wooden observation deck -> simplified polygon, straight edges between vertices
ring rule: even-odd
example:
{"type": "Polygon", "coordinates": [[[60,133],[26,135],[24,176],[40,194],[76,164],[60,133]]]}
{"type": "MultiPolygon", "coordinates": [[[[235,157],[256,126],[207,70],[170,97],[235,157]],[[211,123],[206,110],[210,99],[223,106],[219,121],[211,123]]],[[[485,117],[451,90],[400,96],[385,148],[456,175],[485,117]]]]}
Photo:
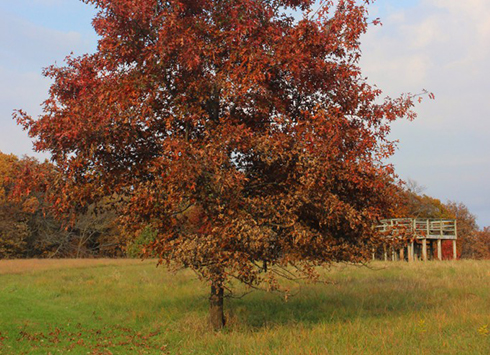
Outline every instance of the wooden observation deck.
{"type": "MultiPolygon", "coordinates": [[[[437,243],[437,259],[442,260],[442,241],[447,240],[451,240],[453,245],[453,259],[457,258],[456,242],[457,238],[457,221],[453,219],[438,219],[416,218],[398,218],[394,219],[387,219],[381,220],[381,224],[375,228],[384,234],[387,239],[394,239],[399,238],[402,234],[410,236],[410,241],[399,249],[399,256],[392,247],[390,248],[391,260],[405,260],[412,261],[421,259],[425,261],[433,258],[434,252],[434,243],[437,243]],[[429,254],[427,249],[429,245],[429,254]]],[[[388,251],[386,245],[383,248],[384,259],[388,261],[388,251]]],[[[373,259],[376,259],[376,252],[373,252],[373,259]]]]}

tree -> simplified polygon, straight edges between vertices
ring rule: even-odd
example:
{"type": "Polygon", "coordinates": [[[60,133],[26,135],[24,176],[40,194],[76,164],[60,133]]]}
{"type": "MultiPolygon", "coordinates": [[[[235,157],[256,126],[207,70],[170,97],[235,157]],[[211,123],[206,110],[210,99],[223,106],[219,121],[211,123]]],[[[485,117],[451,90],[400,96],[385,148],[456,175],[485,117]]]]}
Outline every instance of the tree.
{"type": "Polygon", "coordinates": [[[24,212],[21,203],[12,203],[9,199],[12,193],[13,187],[13,181],[18,172],[19,162],[17,158],[13,155],[8,155],[0,152],[0,259],[15,257],[22,251],[26,244],[26,240],[29,235],[24,212]]]}
{"type": "Polygon", "coordinates": [[[376,238],[372,226],[390,205],[393,192],[393,169],[382,161],[394,152],[393,143],[387,140],[391,121],[403,117],[413,118],[411,95],[380,100],[381,91],[368,84],[358,66],[360,55],[360,38],[369,25],[367,10],[370,1],[341,0],[336,7],[328,0],[315,12],[312,0],[84,0],[100,9],[92,24],[100,37],[97,53],[67,59],[65,67],[47,67],[45,75],[54,80],[41,117],[34,119],[22,111],[16,113],[17,120],[36,140],[37,151],[48,151],[64,178],[58,181],[61,194],[54,202],[58,213],[68,213],[75,204],[89,204],[111,194],[121,196],[123,222],[129,232],[136,234],[149,228],[157,235],[145,250],[159,257],[161,263],[193,268],[211,287],[210,306],[211,322],[216,330],[224,326],[223,293],[233,278],[254,287],[265,281],[273,288],[277,287],[276,276],[287,272],[279,269],[290,265],[308,277],[315,277],[314,266],[339,261],[363,261],[376,238]],[[290,15],[290,9],[299,12],[299,21],[290,15]]]}
{"type": "MultiPolygon", "coordinates": [[[[429,218],[456,219],[457,223],[458,244],[458,255],[463,258],[473,258],[480,254],[475,246],[478,243],[476,238],[485,236],[485,233],[477,234],[478,226],[476,222],[476,217],[469,210],[466,205],[460,202],[449,201],[444,203],[437,199],[422,193],[424,189],[412,180],[408,180],[406,184],[398,190],[397,196],[398,198],[391,215],[396,218],[429,218]]],[[[453,255],[452,244],[449,242],[443,242],[443,258],[452,259],[453,255]]]]}
{"type": "Polygon", "coordinates": [[[490,259],[490,227],[486,226],[481,230],[476,232],[473,241],[474,241],[473,248],[473,257],[480,259],[490,259]]]}
{"type": "Polygon", "coordinates": [[[463,258],[475,258],[478,253],[475,246],[477,236],[478,226],[476,220],[476,216],[470,212],[466,205],[460,202],[449,201],[445,205],[446,209],[452,214],[452,218],[456,218],[457,222],[458,244],[458,254],[463,258]]]}
{"type": "Polygon", "coordinates": [[[402,184],[398,190],[397,195],[398,199],[391,216],[395,218],[456,218],[449,206],[443,203],[438,199],[434,198],[423,193],[424,187],[420,186],[415,180],[408,179],[406,183],[402,184]]]}
{"type": "Polygon", "coordinates": [[[53,166],[47,162],[41,163],[32,158],[26,157],[20,159],[13,155],[7,155],[0,152],[0,258],[39,257],[46,251],[46,245],[42,234],[48,235],[52,239],[56,239],[61,231],[60,223],[51,216],[45,213],[44,208],[46,204],[44,191],[55,171],[53,166]],[[19,193],[21,186],[25,186],[23,193],[19,193]],[[28,178],[36,176],[34,180],[28,178]]]}
{"type": "Polygon", "coordinates": [[[114,199],[108,197],[102,200],[97,206],[91,205],[84,211],[77,210],[73,222],[55,218],[49,210],[54,198],[58,198],[59,192],[53,189],[59,176],[54,166],[48,162],[39,163],[35,158],[24,157],[20,159],[13,155],[4,154],[0,152],[0,258],[64,257],[78,257],[111,256],[122,255],[123,240],[117,235],[118,229],[115,223],[117,215],[105,208],[114,199]]]}

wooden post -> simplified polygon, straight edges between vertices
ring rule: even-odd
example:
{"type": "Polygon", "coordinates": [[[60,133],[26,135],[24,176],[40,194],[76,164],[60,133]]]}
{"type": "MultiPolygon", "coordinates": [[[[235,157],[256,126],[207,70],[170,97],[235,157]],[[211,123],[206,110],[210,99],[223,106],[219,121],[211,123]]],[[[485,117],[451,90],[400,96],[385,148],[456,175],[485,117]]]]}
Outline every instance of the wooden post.
{"type": "Polygon", "coordinates": [[[396,259],[395,253],[394,251],[394,247],[389,248],[391,249],[391,253],[392,261],[395,261],[396,259]]]}
{"type": "Polygon", "coordinates": [[[372,252],[372,260],[375,261],[376,260],[375,257],[375,250],[373,247],[372,252]]]}
{"type": "Polygon", "coordinates": [[[427,261],[427,240],[425,237],[422,241],[422,257],[423,261],[427,261]]]}
{"type": "Polygon", "coordinates": [[[458,238],[458,234],[457,230],[458,232],[457,225],[457,220],[455,220],[454,223],[454,236],[456,240],[458,238]]]}
{"type": "Polygon", "coordinates": [[[408,260],[409,262],[413,262],[414,260],[414,243],[412,240],[408,245],[408,260]]]}
{"type": "Polygon", "coordinates": [[[443,240],[439,239],[437,241],[437,257],[440,262],[442,259],[442,241],[443,240]]]}
{"type": "Polygon", "coordinates": [[[404,247],[402,247],[399,252],[400,260],[403,261],[404,259],[404,247]]]}
{"type": "Polygon", "coordinates": [[[388,260],[387,249],[386,244],[383,244],[384,257],[384,261],[387,261],[388,260]]]}
{"type": "Polygon", "coordinates": [[[451,241],[453,242],[453,259],[456,260],[457,258],[457,251],[456,240],[451,241]]]}

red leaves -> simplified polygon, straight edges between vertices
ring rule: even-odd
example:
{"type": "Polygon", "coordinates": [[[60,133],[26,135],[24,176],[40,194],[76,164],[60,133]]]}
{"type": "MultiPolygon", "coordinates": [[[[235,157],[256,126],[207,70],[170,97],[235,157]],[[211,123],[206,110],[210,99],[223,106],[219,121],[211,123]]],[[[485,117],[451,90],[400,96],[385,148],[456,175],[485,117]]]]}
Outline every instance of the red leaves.
{"type": "Polygon", "coordinates": [[[17,120],[38,139],[36,148],[51,152],[55,162],[64,175],[57,183],[63,193],[54,203],[64,208],[98,199],[117,192],[123,202],[118,206],[129,232],[133,233],[151,225],[157,232],[157,239],[147,246],[163,260],[192,267],[207,278],[212,277],[211,268],[218,266],[225,274],[251,284],[262,280],[259,273],[265,259],[269,265],[306,261],[319,264],[335,260],[360,260],[373,237],[370,222],[388,208],[391,202],[393,171],[381,162],[393,152],[393,143],[387,140],[390,122],[401,117],[415,117],[411,111],[413,95],[377,102],[381,91],[367,83],[357,64],[360,58],[359,39],[367,29],[366,6],[351,0],[342,0],[332,14],[329,0],[315,14],[312,0],[285,0],[274,2],[245,0],[213,1],[93,0],[101,10],[93,24],[100,36],[99,49],[94,55],[68,59],[65,68],[47,68],[45,75],[54,78],[43,116],[35,121],[20,111],[17,120]],[[303,20],[296,21],[282,12],[285,6],[305,10],[303,20]]]}
{"type": "MultiPolygon", "coordinates": [[[[160,334],[160,330],[153,331],[148,333],[143,332],[139,332],[133,329],[113,325],[100,328],[88,328],[79,323],[74,326],[69,325],[60,328],[56,327],[51,331],[47,332],[31,332],[24,326],[20,332],[17,341],[23,343],[28,343],[32,348],[51,349],[55,343],[56,348],[63,352],[70,352],[74,350],[85,353],[92,354],[114,354],[110,350],[119,351],[126,349],[130,352],[150,352],[167,353],[166,346],[162,344],[154,338],[160,334]]],[[[0,344],[4,338],[0,338],[0,344]]]]}

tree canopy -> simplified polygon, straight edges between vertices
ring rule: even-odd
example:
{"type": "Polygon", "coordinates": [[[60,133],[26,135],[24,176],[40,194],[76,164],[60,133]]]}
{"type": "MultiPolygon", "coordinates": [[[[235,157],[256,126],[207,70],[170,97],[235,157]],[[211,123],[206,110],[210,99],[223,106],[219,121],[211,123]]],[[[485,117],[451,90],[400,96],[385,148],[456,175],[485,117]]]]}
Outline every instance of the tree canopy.
{"type": "MultiPolygon", "coordinates": [[[[120,195],[124,225],[132,234],[151,228],[155,236],[146,248],[163,262],[192,268],[212,284],[212,304],[219,304],[226,282],[234,278],[253,286],[265,280],[274,289],[278,268],[292,265],[309,276],[314,276],[314,266],[337,261],[357,262],[364,259],[375,237],[372,225],[392,204],[394,172],[383,160],[393,153],[393,143],[386,138],[393,120],[403,117],[413,118],[411,95],[382,99],[380,90],[369,84],[359,68],[360,36],[368,29],[368,1],[341,0],[335,7],[332,1],[323,1],[318,10],[312,0],[86,0],[100,10],[92,23],[100,38],[96,53],[67,58],[65,66],[45,68],[45,75],[54,81],[40,117],[32,118],[22,110],[17,113],[17,120],[36,140],[35,149],[48,152],[64,177],[58,181],[60,196],[54,201],[58,212],[69,212],[76,204],[89,204],[111,194],[120,195]]],[[[222,315],[212,321],[217,328],[222,324],[222,315]]]]}

